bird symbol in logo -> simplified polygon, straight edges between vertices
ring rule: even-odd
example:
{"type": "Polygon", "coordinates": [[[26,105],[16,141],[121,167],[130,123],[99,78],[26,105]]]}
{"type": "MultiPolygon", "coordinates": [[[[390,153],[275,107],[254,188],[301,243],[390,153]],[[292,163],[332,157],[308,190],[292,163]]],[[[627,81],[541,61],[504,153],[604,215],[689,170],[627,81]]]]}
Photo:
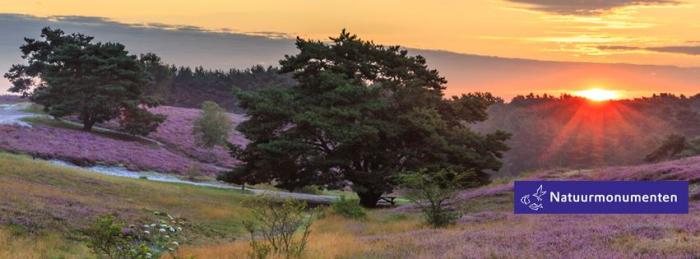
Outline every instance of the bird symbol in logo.
{"type": "Polygon", "coordinates": [[[536,198],[537,202],[531,203],[530,198],[530,194],[525,195],[521,197],[520,202],[523,204],[528,206],[531,210],[536,211],[543,208],[542,202],[542,198],[546,193],[547,192],[543,190],[543,186],[541,184],[534,194],[531,195],[536,198]]]}

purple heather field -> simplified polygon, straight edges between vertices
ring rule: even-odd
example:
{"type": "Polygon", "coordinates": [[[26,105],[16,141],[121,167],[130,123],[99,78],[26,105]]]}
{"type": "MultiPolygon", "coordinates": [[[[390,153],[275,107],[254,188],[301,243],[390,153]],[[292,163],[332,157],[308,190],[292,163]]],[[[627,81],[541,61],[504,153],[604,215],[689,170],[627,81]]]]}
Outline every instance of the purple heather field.
{"type": "MultiPolygon", "coordinates": [[[[182,174],[191,166],[195,166],[204,173],[211,175],[233,166],[236,162],[223,147],[216,147],[210,150],[199,147],[195,144],[195,140],[191,133],[193,120],[199,115],[199,110],[173,107],[157,107],[153,112],[169,116],[167,120],[153,133],[149,137],[161,142],[165,146],[159,146],[136,141],[111,138],[98,134],[72,129],[50,127],[41,125],[36,125],[31,128],[8,125],[0,125],[0,149],[20,153],[26,153],[44,158],[65,160],[82,165],[100,164],[113,165],[120,165],[133,170],[151,170],[160,172],[182,174]]],[[[246,140],[240,133],[233,131],[228,140],[237,145],[246,145],[246,140]]],[[[231,120],[234,126],[244,119],[243,115],[230,114],[231,120]]],[[[115,123],[111,122],[100,125],[109,128],[116,127],[115,123]]]]}

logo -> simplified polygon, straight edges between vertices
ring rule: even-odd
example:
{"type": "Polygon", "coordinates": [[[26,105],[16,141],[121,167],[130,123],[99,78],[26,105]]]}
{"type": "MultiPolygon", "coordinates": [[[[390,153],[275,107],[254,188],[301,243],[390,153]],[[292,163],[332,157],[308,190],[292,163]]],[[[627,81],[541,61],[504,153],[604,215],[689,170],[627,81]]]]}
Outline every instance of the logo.
{"type": "Polygon", "coordinates": [[[514,196],[515,200],[514,209],[514,214],[688,214],[688,181],[515,181],[514,186],[514,196]]]}
{"type": "Polygon", "coordinates": [[[538,211],[540,209],[544,208],[542,204],[543,198],[542,198],[546,193],[546,191],[543,191],[543,187],[541,184],[538,189],[532,194],[528,194],[521,197],[520,202],[525,205],[530,209],[534,211],[538,211]],[[536,199],[534,203],[530,201],[530,197],[531,195],[536,199]]]}

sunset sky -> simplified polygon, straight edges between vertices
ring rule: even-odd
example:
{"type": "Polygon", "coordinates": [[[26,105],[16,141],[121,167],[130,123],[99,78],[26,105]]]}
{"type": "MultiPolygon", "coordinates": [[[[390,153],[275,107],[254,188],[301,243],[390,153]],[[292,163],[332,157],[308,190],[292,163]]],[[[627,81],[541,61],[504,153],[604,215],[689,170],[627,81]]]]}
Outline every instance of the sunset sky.
{"type": "Polygon", "coordinates": [[[3,0],[0,4],[0,13],[26,14],[39,17],[60,16],[91,16],[107,18],[118,22],[161,27],[165,25],[195,26],[199,29],[261,35],[272,37],[293,37],[297,36],[324,39],[344,28],[380,43],[397,44],[411,48],[445,50],[461,53],[542,60],[667,65],[686,67],[700,67],[700,0],[593,0],[587,1],[549,0],[496,0],[452,1],[397,0],[385,1],[368,0],[340,1],[333,0],[261,1],[122,0],[117,1],[71,0],[59,1],[37,0],[3,0]]]}

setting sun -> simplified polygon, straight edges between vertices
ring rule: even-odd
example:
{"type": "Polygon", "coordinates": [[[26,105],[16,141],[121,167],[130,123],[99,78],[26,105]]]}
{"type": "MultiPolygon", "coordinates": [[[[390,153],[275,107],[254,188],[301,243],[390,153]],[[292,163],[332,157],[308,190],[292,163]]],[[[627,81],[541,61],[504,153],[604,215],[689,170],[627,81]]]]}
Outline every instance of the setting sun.
{"type": "Polygon", "coordinates": [[[609,90],[597,88],[592,88],[594,89],[583,90],[575,92],[574,95],[586,98],[587,99],[598,102],[612,100],[620,98],[619,93],[616,91],[609,90]]]}

